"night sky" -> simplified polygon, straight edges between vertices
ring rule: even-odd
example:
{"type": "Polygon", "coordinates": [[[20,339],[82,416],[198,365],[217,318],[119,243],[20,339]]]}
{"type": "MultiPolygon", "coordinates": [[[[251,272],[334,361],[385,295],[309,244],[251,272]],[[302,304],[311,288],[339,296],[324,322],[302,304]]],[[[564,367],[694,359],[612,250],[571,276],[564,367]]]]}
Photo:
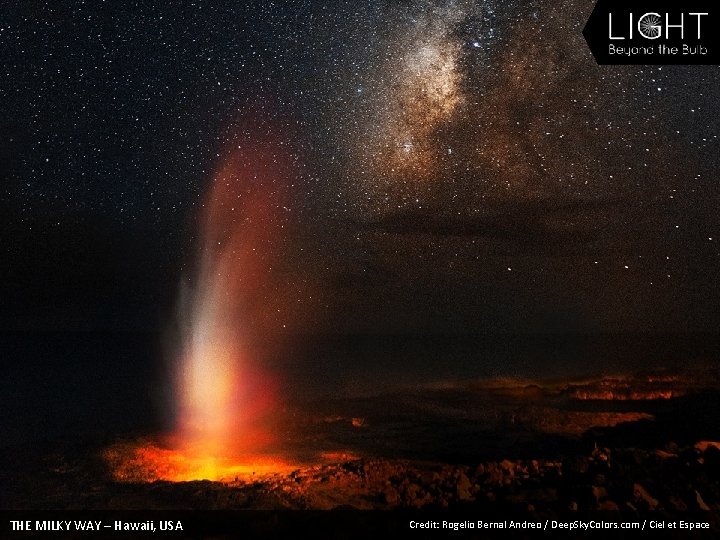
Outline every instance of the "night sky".
{"type": "Polygon", "coordinates": [[[460,0],[197,2],[59,2],[5,1],[0,8],[0,155],[3,276],[0,285],[2,324],[7,331],[163,331],[173,323],[182,282],[192,281],[203,242],[201,218],[215,173],[246,141],[265,141],[267,155],[288,155],[294,171],[287,197],[272,203],[288,225],[286,235],[276,241],[274,276],[263,291],[275,317],[264,330],[278,335],[713,332],[720,328],[720,185],[716,176],[720,159],[720,71],[715,67],[597,66],[580,33],[594,4],[591,0],[531,1],[460,0]]]}

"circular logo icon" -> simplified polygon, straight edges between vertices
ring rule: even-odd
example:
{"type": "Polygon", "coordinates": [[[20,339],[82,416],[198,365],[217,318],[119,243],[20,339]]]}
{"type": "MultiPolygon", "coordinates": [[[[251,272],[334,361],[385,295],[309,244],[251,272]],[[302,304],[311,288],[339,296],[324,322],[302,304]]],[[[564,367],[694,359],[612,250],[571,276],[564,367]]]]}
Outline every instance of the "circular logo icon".
{"type": "Polygon", "coordinates": [[[660,25],[661,21],[659,15],[655,13],[646,13],[638,22],[639,31],[646,39],[656,39],[660,37],[662,33],[662,26],[660,25]]]}

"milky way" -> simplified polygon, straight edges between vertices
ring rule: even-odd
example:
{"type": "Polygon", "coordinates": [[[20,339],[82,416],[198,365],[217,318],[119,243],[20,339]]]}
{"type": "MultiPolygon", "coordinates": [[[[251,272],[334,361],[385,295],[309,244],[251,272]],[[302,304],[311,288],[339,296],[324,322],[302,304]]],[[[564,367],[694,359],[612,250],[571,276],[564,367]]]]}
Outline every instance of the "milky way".
{"type": "MultiPolygon", "coordinates": [[[[705,195],[717,198],[716,188],[705,182],[718,158],[717,122],[701,115],[714,107],[708,98],[718,71],[676,67],[640,68],[597,67],[580,34],[592,2],[530,3],[422,1],[386,5],[376,10],[360,9],[368,38],[331,60],[353,68],[338,78],[332,117],[325,126],[341,166],[330,169],[340,193],[330,206],[343,219],[362,224],[354,244],[357,255],[375,270],[349,270],[365,291],[372,291],[391,274],[393,286],[407,290],[429,281],[464,307],[469,303],[459,291],[470,284],[482,324],[490,327],[541,324],[622,329],[654,327],[689,311],[687,286],[708,288],[702,268],[718,255],[713,239],[718,222],[708,218],[705,195]],[[684,258],[689,243],[701,254],[697,266],[684,258]],[[497,286],[506,291],[511,303],[498,308],[497,286]],[[564,276],[573,276],[570,297],[564,276]],[[699,213],[702,227],[690,226],[699,213]],[[683,271],[698,272],[697,282],[683,271]]],[[[400,294],[401,311],[423,311],[420,305],[400,294]]],[[[707,321],[696,310],[692,326],[704,327],[707,321]]],[[[432,326],[446,324],[430,316],[432,326]]]]}
{"type": "MultiPolygon", "coordinates": [[[[284,283],[283,303],[295,307],[296,322],[277,310],[267,325],[277,331],[358,332],[596,332],[713,330],[720,326],[719,303],[718,133],[720,73],[715,67],[597,66],[580,33],[594,4],[591,0],[533,1],[420,0],[322,3],[296,0],[220,6],[214,3],[97,7],[10,3],[3,4],[0,88],[6,113],[1,125],[8,141],[0,154],[5,182],[4,214],[10,218],[19,274],[7,280],[18,308],[8,324],[36,324],[39,319],[89,326],[121,320],[131,326],[155,325],[145,306],[170,301],[157,296],[168,275],[181,275],[195,251],[197,223],[215,165],[224,161],[238,136],[237,117],[258,113],[283,134],[282,145],[298,168],[286,211],[296,225],[275,268],[284,283]],[[45,298],[74,280],[74,260],[98,261],[101,257],[68,255],[67,275],[48,282],[42,264],[57,254],[32,256],[17,247],[24,244],[85,246],[103,244],[89,234],[147,241],[147,264],[124,278],[128,284],[148,283],[132,301],[100,292],[117,290],[114,272],[132,259],[109,250],[105,289],[88,289],[87,306],[65,315],[62,298],[50,309],[34,309],[18,291],[34,291],[36,282],[47,283],[45,298]]],[[[89,261],[85,274],[98,273],[89,261]]]]}
{"type": "MultiPolygon", "coordinates": [[[[365,126],[367,141],[360,140],[361,151],[359,158],[362,163],[369,164],[371,175],[390,182],[398,182],[429,179],[437,174],[442,152],[437,143],[438,131],[450,124],[463,100],[460,85],[459,60],[460,46],[451,39],[449,25],[460,16],[446,9],[432,9],[425,7],[417,16],[412,18],[406,28],[398,31],[399,36],[389,45],[392,52],[381,69],[376,91],[382,97],[374,105],[372,124],[365,126]]],[[[445,153],[450,154],[453,150],[449,148],[445,153]]]]}

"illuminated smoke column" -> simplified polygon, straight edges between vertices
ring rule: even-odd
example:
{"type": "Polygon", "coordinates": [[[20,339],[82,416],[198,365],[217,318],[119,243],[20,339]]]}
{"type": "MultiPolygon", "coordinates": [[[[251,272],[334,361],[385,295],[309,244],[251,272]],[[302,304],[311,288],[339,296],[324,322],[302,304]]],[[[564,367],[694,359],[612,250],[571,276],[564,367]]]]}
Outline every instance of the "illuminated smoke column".
{"type": "Polygon", "coordinates": [[[178,375],[177,446],[195,455],[219,456],[236,456],[262,450],[273,441],[265,422],[272,409],[274,396],[273,378],[263,367],[263,348],[258,344],[276,322],[273,316],[279,299],[273,277],[273,267],[288,229],[286,198],[290,177],[291,163],[282,146],[270,137],[258,136],[258,129],[244,129],[249,136],[236,142],[214,175],[211,188],[202,209],[198,269],[185,297],[182,313],[183,347],[178,375]]]}
{"type": "Polygon", "coordinates": [[[104,456],[116,480],[124,482],[149,482],[161,479],[174,481],[258,478],[255,474],[272,474],[291,470],[294,466],[277,453],[283,445],[273,435],[278,432],[280,406],[277,400],[277,373],[272,374],[271,363],[277,365],[283,356],[282,330],[295,316],[289,306],[291,295],[298,290],[287,268],[291,207],[288,194],[296,176],[295,162],[286,145],[270,133],[266,123],[245,121],[237,130],[241,133],[223,153],[199,213],[198,263],[191,278],[184,285],[180,305],[181,352],[177,355],[175,428],[171,436],[145,439],[132,443],[119,443],[107,449],[104,456]]]}

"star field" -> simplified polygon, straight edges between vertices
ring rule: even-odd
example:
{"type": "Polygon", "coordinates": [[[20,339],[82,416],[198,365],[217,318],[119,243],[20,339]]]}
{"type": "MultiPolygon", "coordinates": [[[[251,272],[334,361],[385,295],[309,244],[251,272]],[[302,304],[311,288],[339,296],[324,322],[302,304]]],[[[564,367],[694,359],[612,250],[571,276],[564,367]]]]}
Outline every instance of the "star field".
{"type": "MultiPolygon", "coordinates": [[[[147,276],[151,285],[186,271],[198,242],[197,224],[212,175],[245,136],[239,120],[249,114],[265,119],[252,129],[282,133],[281,143],[296,167],[292,200],[285,203],[289,232],[282,241],[285,257],[276,270],[284,275],[283,301],[299,307],[277,318],[277,328],[323,332],[539,332],[710,331],[718,328],[719,198],[720,73],[716,67],[621,67],[596,65],[580,33],[594,4],[588,0],[539,1],[421,0],[322,3],[296,0],[225,4],[201,1],[161,4],[142,2],[6,2],[0,10],[0,97],[4,105],[0,167],[8,253],[16,263],[8,280],[22,293],[44,277],[27,245],[73,245],[80,234],[100,228],[130,245],[138,235],[148,243],[123,263],[143,270],[112,270],[147,276]]],[[[147,325],[144,306],[171,302],[147,289],[121,316],[147,325]]],[[[90,293],[88,302],[111,324],[100,297],[90,293]]],[[[94,247],[115,262],[112,245],[94,247]]],[[[67,260],[87,249],[80,241],[67,260]]]]}

